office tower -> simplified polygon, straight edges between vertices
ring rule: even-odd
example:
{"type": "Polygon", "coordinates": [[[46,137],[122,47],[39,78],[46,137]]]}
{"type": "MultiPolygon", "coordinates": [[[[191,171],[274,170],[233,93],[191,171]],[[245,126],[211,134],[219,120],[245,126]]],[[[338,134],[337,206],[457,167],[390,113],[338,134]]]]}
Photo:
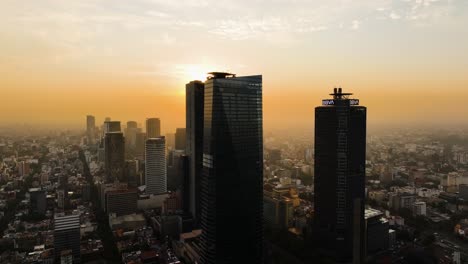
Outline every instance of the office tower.
{"type": "Polygon", "coordinates": [[[132,187],[137,187],[139,182],[138,175],[139,177],[139,161],[135,159],[133,160],[126,160],[125,165],[125,177],[127,180],[128,185],[132,187]]]}
{"type": "Polygon", "coordinates": [[[175,149],[178,150],[185,150],[186,148],[186,128],[178,128],[176,129],[175,140],[175,149]]]}
{"type": "Polygon", "coordinates": [[[134,149],[136,145],[136,135],[139,131],[140,132],[137,126],[137,122],[133,121],[128,121],[127,124],[127,126],[125,130],[126,146],[129,149],[134,149]]]}
{"type": "Polygon", "coordinates": [[[70,203],[68,193],[68,175],[64,174],[60,174],[58,179],[59,185],[57,191],[58,198],[57,200],[59,208],[68,209],[70,208],[70,203]]]}
{"type": "Polygon", "coordinates": [[[166,144],[166,148],[169,149],[175,149],[175,133],[167,133],[165,134],[166,144]]]}
{"type": "Polygon", "coordinates": [[[39,188],[32,188],[30,189],[29,190],[30,200],[31,210],[34,214],[35,213],[43,215],[46,213],[47,204],[46,199],[46,192],[43,190],[39,188]]]}
{"type": "Polygon", "coordinates": [[[179,163],[179,167],[178,171],[182,176],[183,185],[182,183],[182,201],[183,209],[184,213],[188,214],[190,211],[190,179],[189,168],[190,170],[189,163],[189,157],[186,155],[181,155],[179,163]]]}
{"type": "Polygon", "coordinates": [[[169,153],[167,160],[167,186],[168,190],[172,191],[176,191],[182,187],[184,178],[183,171],[181,171],[181,166],[182,158],[185,154],[186,153],[182,150],[170,150],[169,153]]]}
{"type": "Polygon", "coordinates": [[[105,151],[105,164],[107,179],[108,182],[112,182],[116,180],[124,181],[125,152],[125,140],[121,132],[108,132],[105,136],[105,145],[104,143],[105,151]]]}
{"type": "Polygon", "coordinates": [[[24,176],[22,177],[29,175],[31,171],[30,166],[30,164],[24,161],[22,161],[17,163],[18,172],[19,176],[24,176]]]}
{"type": "Polygon", "coordinates": [[[146,140],[145,151],[145,171],[146,193],[149,194],[159,194],[167,192],[167,177],[166,158],[165,137],[159,137],[155,138],[150,138],[146,140]]]}
{"type": "Polygon", "coordinates": [[[104,122],[104,137],[106,133],[113,132],[121,132],[121,125],[120,121],[108,121],[104,122]]]}
{"type": "Polygon", "coordinates": [[[138,196],[137,189],[127,188],[125,189],[120,189],[107,191],[105,194],[106,198],[105,203],[106,201],[106,214],[115,214],[119,216],[131,214],[136,212],[137,208],[137,202],[138,196]]]}
{"type": "Polygon", "coordinates": [[[60,258],[62,251],[72,250],[73,259],[73,263],[80,263],[80,215],[55,215],[54,220],[54,245],[55,257],[58,261],[60,258]]]}
{"type": "Polygon", "coordinates": [[[95,117],[91,115],[88,115],[87,118],[87,134],[88,144],[90,145],[95,143],[95,139],[96,137],[95,133],[96,129],[95,121],[95,117]]]}
{"type": "Polygon", "coordinates": [[[200,216],[200,182],[202,170],[203,151],[204,101],[204,83],[200,81],[192,81],[186,85],[186,151],[189,161],[189,185],[184,188],[188,188],[190,199],[190,211],[195,221],[195,225],[199,224],[200,216]]]}
{"type": "Polygon", "coordinates": [[[411,210],[416,200],[416,199],[415,195],[407,193],[398,193],[398,194],[391,196],[390,197],[390,204],[393,209],[397,211],[402,210],[400,209],[405,208],[411,210]]]}
{"type": "Polygon", "coordinates": [[[365,252],[367,256],[371,256],[374,254],[387,250],[389,246],[389,224],[383,213],[374,209],[370,208],[365,210],[365,237],[366,241],[365,245],[366,247],[365,252]]]}
{"type": "Polygon", "coordinates": [[[206,80],[204,90],[204,124],[203,175],[201,179],[201,263],[209,264],[220,263],[263,263],[263,219],[262,215],[263,193],[263,149],[262,126],[262,75],[238,77],[232,74],[224,73],[209,73],[213,75],[206,80]]]}
{"type": "Polygon", "coordinates": [[[365,180],[366,128],[366,107],[358,106],[359,100],[348,98],[352,94],[342,93],[341,88],[335,89],[331,99],[322,100],[322,106],[315,108],[315,180],[314,189],[315,199],[314,235],[320,248],[324,250],[324,254],[329,254],[335,257],[337,262],[345,262],[362,263],[364,255],[364,214],[365,180]]]}
{"type": "Polygon", "coordinates": [[[135,121],[128,121],[127,124],[127,130],[128,128],[132,128],[136,129],[137,127],[137,122],[135,121]]]}
{"type": "Polygon", "coordinates": [[[146,138],[146,133],[138,132],[136,133],[135,150],[135,156],[140,159],[144,159],[145,146],[146,138]]]}
{"type": "Polygon", "coordinates": [[[65,207],[65,203],[66,199],[65,190],[61,189],[57,189],[56,193],[57,195],[57,207],[61,209],[64,209],[65,207]]]}
{"type": "Polygon", "coordinates": [[[290,226],[293,218],[294,212],[293,200],[283,196],[278,196],[271,193],[265,192],[263,199],[263,214],[266,227],[267,226],[274,229],[280,229],[287,230],[290,226]]]}
{"type": "Polygon", "coordinates": [[[147,137],[148,139],[152,138],[156,138],[161,136],[160,122],[159,118],[150,118],[146,119],[146,127],[147,137]]]}

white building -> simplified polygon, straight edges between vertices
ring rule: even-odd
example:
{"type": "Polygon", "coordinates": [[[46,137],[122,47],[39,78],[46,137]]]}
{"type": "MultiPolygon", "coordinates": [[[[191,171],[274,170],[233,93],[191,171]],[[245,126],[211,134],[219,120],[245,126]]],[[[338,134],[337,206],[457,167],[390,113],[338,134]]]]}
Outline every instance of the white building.
{"type": "Polygon", "coordinates": [[[167,192],[167,179],[166,156],[166,150],[165,137],[158,137],[156,138],[151,138],[147,139],[145,146],[145,171],[146,193],[149,194],[161,194],[167,192]]]}

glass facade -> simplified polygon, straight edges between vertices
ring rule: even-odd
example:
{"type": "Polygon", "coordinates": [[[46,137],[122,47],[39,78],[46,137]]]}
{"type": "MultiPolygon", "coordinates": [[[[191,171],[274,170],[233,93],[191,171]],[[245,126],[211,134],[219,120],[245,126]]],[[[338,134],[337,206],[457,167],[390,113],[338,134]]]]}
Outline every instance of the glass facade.
{"type": "Polygon", "coordinates": [[[213,78],[206,81],[204,91],[204,129],[203,152],[203,169],[201,183],[201,210],[202,248],[201,257],[202,263],[263,263],[263,224],[262,214],[263,192],[263,153],[262,108],[262,75],[254,76],[219,78],[213,78]]]}
{"type": "Polygon", "coordinates": [[[315,148],[314,213],[314,236],[317,240],[317,244],[322,247],[341,262],[359,262],[363,255],[364,227],[365,169],[366,130],[366,108],[350,104],[351,99],[343,98],[337,98],[332,105],[317,107],[315,111],[315,148]]]}
{"type": "Polygon", "coordinates": [[[104,146],[105,150],[105,165],[107,177],[107,182],[113,182],[118,179],[121,183],[125,181],[124,177],[125,155],[125,140],[122,132],[110,132],[105,134],[105,142],[104,146]]]}
{"type": "Polygon", "coordinates": [[[192,81],[186,85],[186,151],[189,161],[189,181],[187,189],[189,190],[190,204],[190,210],[195,221],[195,226],[199,226],[200,216],[200,180],[202,172],[203,162],[203,149],[204,107],[204,83],[200,81],[192,81]]]}

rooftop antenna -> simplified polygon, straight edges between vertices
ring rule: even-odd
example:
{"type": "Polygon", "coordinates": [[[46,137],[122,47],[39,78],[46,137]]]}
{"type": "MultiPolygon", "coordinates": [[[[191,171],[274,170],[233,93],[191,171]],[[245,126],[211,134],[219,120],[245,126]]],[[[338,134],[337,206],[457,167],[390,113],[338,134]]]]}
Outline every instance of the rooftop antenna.
{"type": "Polygon", "coordinates": [[[351,94],[352,96],[352,93],[343,93],[341,87],[337,87],[339,88],[334,88],[333,93],[329,95],[333,96],[333,99],[340,100],[344,99],[348,99],[351,94]]]}

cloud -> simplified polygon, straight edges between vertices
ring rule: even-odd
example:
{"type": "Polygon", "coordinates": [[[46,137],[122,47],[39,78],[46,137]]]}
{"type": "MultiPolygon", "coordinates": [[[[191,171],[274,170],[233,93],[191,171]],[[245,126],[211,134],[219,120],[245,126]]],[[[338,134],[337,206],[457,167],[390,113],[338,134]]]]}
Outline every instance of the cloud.
{"type": "Polygon", "coordinates": [[[171,45],[175,44],[176,40],[176,38],[169,36],[169,34],[168,33],[164,33],[162,36],[162,42],[167,45],[171,45]]]}
{"type": "Polygon", "coordinates": [[[394,12],[391,12],[389,16],[392,20],[397,20],[401,18],[402,17],[394,12]]]}
{"type": "Polygon", "coordinates": [[[358,30],[360,26],[361,22],[357,20],[353,20],[351,25],[351,29],[354,30],[358,30]]]}
{"type": "Polygon", "coordinates": [[[200,36],[223,40],[234,40],[241,41],[253,39],[270,42],[276,45],[282,45],[300,40],[305,35],[319,34],[323,31],[344,30],[360,30],[364,24],[377,20],[399,20],[410,24],[427,24],[434,23],[449,16],[457,4],[464,0],[362,0],[358,1],[346,0],[311,1],[307,0],[261,0],[238,1],[218,0],[131,0],[113,0],[110,6],[108,1],[98,0],[65,1],[59,0],[26,0],[22,1],[6,0],[7,4],[3,5],[0,14],[2,21],[0,32],[13,33],[54,48],[58,57],[76,59],[91,54],[101,56],[109,45],[114,46],[114,53],[125,52],[121,49],[144,49],[152,46],[185,43],[200,36]]]}

